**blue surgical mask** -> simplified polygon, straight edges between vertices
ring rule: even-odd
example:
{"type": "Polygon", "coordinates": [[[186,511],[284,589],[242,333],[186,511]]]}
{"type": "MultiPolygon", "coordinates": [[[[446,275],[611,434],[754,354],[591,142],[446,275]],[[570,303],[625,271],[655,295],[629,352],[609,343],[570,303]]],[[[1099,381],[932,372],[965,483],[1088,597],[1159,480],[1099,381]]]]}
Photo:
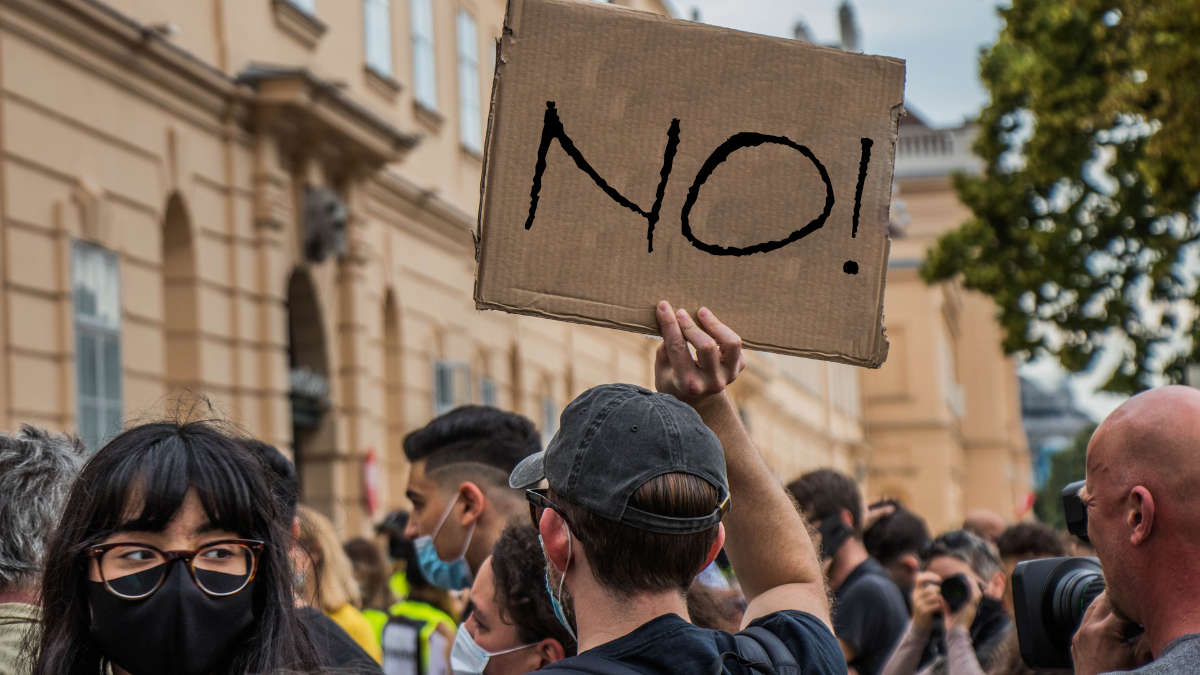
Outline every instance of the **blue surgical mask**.
{"type": "Polygon", "coordinates": [[[534,646],[539,643],[531,643],[497,651],[488,651],[478,645],[465,627],[459,627],[450,655],[450,665],[454,675],[478,675],[483,673],[491,657],[509,653],[534,646]]]}
{"type": "Polygon", "coordinates": [[[459,590],[467,588],[471,585],[473,576],[465,557],[475,529],[475,523],[471,524],[461,552],[453,561],[442,561],[436,550],[434,539],[440,531],[458,500],[457,494],[455,500],[449,504],[431,535],[422,535],[413,541],[419,568],[424,577],[433,585],[448,590],[459,590]]]}
{"type": "Polygon", "coordinates": [[[550,561],[545,555],[544,542],[539,532],[539,541],[546,559],[545,578],[545,586],[556,618],[576,643],[579,643],[576,634],[566,616],[558,596],[562,595],[566,572],[571,561],[572,549],[571,539],[568,527],[568,560],[560,579],[557,597],[551,586],[549,574],[550,561]]]}

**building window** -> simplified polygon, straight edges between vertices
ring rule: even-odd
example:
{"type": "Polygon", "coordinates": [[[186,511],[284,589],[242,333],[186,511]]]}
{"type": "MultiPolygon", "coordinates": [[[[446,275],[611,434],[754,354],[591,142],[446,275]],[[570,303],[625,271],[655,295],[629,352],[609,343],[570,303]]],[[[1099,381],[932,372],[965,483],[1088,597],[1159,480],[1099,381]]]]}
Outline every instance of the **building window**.
{"type": "Polygon", "coordinates": [[[365,52],[367,66],[376,73],[390,77],[392,73],[391,30],[389,0],[363,0],[365,52]]]}
{"type": "Polygon", "coordinates": [[[444,361],[436,361],[434,365],[434,415],[440,415],[468,402],[471,391],[471,384],[470,367],[464,363],[444,361]]]}
{"type": "Polygon", "coordinates": [[[316,0],[288,0],[289,3],[295,7],[304,11],[310,15],[316,16],[316,0]]]}
{"type": "Polygon", "coordinates": [[[462,145],[467,149],[475,153],[482,153],[480,105],[479,60],[476,24],[471,15],[464,11],[460,11],[457,16],[457,46],[460,134],[462,145]]]}
{"type": "Polygon", "coordinates": [[[89,244],[74,242],[71,263],[74,314],[78,432],[89,449],[95,450],[120,430],[122,413],[122,394],[120,340],[120,290],[117,258],[113,253],[89,244]]]}
{"type": "Polygon", "coordinates": [[[558,426],[558,407],[552,396],[546,396],[541,399],[542,415],[542,440],[543,446],[546,446],[556,433],[558,426]]]}
{"type": "Polygon", "coordinates": [[[480,401],[482,405],[496,407],[498,399],[498,395],[495,382],[491,377],[485,375],[480,380],[480,401]]]}
{"type": "Polygon", "coordinates": [[[413,59],[414,68],[413,79],[414,96],[418,104],[430,110],[437,110],[436,67],[434,48],[434,24],[432,0],[411,0],[413,59]]]}

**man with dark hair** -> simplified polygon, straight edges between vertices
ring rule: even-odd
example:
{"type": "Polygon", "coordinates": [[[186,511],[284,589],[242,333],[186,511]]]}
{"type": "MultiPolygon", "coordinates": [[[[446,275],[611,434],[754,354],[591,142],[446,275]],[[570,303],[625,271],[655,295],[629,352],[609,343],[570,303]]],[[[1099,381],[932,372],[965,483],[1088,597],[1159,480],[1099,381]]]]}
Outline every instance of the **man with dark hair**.
{"type": "Polygon", "coordinates": [[[411,464],[406,493],[413,506],[404,534],[413,541],[423,575],[433,584],[449,590],[460,590],[468,587],[511,517],[524,509],[520,492],[507,487],[507,475],[523,458],[541,450],[540,437],[533,424],[521,415],[485,406],[461,406],[436,418],[424,427],[409,434],[403,444],[405,455],[411,464]]]}
{"type": "Polygon", "coordinates": [[[879,671],[903,633],[908,619],[908,611],[900,590],[880,564],[869,555],[863,543],[861,527],[862,499],[856,483],[849,477],[830,469],[809,472],[786,487],[809,522],[821,535],[821,557],[828,566],[829,583],[835,594],[834,629],[848,665],[860,675],[873,675],[879,671]]]}
{"type": "Polygon", "coordinates": [[[1011,614],[1013,607],[1011,583],[1008,583],[1016,564],[1023,561],[1051,557],[1059,557],[1067,555],[1063,541],[1055,531],[1044,524],[1033,522],[1022,522],[1009,526],[995,541],[1004,568],[1006,583],[1004,598],[1005,609],[1011,614]]]}
{"type": "Polygon", "coordinates": [[[528,525],[513,524],[505,529],[475,580],[471,590],[472,613],[458,631],[450,662],[455,673],[486,673],[490,675],[523,675],[575,654],[575,641],[557,619],[545,588],[546,569],[537,531],[528,525]]]}
{"type": "Polygon", "coordinates": [[[543,668],[546,673],[660,673],[771,672],[844,673],[844,664],[828,625],[828,600],[816,554],[804,524],[748,436],[724,388],[744,369],[740,338],[705,308],[698,311],[699,324],[664,301],[656,309],[663,342],[655,361],[656,393],[631,385],[605,385],[585,391],[563,410],[560,427],[546,450],[524,460],[510,475],[510,486],[524,488],[546,554],[550,597],[562,623],[577,634],[580,654],[543,668]],[[718,555],[723,543],[749,601],[739,635],[691,625],[684,595],[695,577],[718,555]],[[565,607],[574,607],[575,627],[568,620],[565,607]],[[549,489],[531,489],[546,480],[549,489]]]}
{"type": "Polygon", "coordinates": [[[911,602],[910,595],[915,585],[915,580],[920,568],[919,556],[922,549],[930,540],[929,532],[923,519],[902,506],[898,501],[893,499],[871,505],[873,509],[886,507],[889,511],[876,519],[863,533],[863,544],[867,551],[888,573],[901,592],[906,604],[911,602]]]}
{"type": "Polygon", "coordinates": [[[38,595],[46,537],[56,526],[68,493],[83,463],[84,446],[77,438],[59,435],[25,424],[16,434],[0,434],[0,673],[15,674],[31,672],[33,664],[32,655],[26,648],[37,644],[35,634],[41,614],[38,595]]]}

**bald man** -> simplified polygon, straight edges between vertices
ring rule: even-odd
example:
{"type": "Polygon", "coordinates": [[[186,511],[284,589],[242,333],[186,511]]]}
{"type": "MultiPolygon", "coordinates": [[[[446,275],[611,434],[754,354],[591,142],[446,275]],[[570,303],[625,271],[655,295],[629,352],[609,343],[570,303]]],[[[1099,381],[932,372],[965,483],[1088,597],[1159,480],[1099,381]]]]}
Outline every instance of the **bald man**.
{"type": "Polygon", "coordinates": [[[1169,386],[1138,394],[1112,413],[1094,433],[1086,453],[1086,486],[1079,494],[1087,508],[1089,537],[1102,564],[1108,590],[1089,607],[1071,645],[1077,675],[1129,670],[1141,674],[1200,673],[1200,390],[1179,386],[1169,386]],[[1143,638],[1132,641],[1123,639],[1131,622],[1145,626],[1143,638]]]}

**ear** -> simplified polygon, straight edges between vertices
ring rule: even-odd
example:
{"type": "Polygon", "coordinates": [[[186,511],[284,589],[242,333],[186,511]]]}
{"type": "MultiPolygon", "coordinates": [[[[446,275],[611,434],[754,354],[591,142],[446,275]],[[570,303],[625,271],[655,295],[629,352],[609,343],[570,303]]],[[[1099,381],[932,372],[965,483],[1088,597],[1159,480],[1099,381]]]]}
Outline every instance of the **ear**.
{"type": "Polygon", "coordinates": [[[854,527],[853,515],[850,510],[846,509],[841,509],[840,515],[843,522],[853,533],[854,527]]]}
{"type": "Polygon", "coordinates": [[[561,660],[566,657],[565,649],[555,638],[545,638],[536,647],[535,652],[538,656],[539,660],[538,669],[561,660]]]}
{"type": "Polygon", "coordinates": [[[1003,598],[1006,589],[1007,581],[1007,577],[1003,570],[997,570],[987,582],[983,590],[983,594],[988,597],[998,600],[1003,598]]]}
{"type": "Polygon", "coordinates": [[[461,526],[466,527],[476,522],[482,515],[487,502],[486,496],[476,483],[469,481],[464,481],[458,488],[459,499],[458,503],[462,508],[462,513],[459,518],[461,526]]]}
{"type": "Polygon", "coordinates": [[[1152,534],[1156,509],[1153,497],[1146,487],[1139,485],[1131,489],[1127,498],[1128,502],[1127,511],[1127,524],[1131,529],[1130,543],[1135,546],[1145,543],[1152,534]]]}
{"type": "Polygon", "coordinates": [[[560,572],[567,568],[569,556],[577,556],[581,554],[580,548],[569,541],[568,527],[560,515],[552,509],[545,509],[539,522],[539,529],[546,554],[551,564],[560,572]]]}
{"type": "Polygon", "coordinates": [[[300,533],[300,520],[298,516],[294,516],[292,520],[291,527],[291,534],[293,539],[299,539],[300,533]]]}
{"type": "Polygon", "coordinates": [[[719,523],[717,533],[713,543],[710,547],[704,562],[697,571],[697,573],[701,572],[711,564],[715,560],[723,546],[725,539],[725,529],[723,523],[719,523]]]}
{"type": "Polygon", "coordinates": [[[920,570],[920,563],[918,557],[912,554],[904,554],[896,561],[901,565],[911,574],[916,575],[920,570]]]}

